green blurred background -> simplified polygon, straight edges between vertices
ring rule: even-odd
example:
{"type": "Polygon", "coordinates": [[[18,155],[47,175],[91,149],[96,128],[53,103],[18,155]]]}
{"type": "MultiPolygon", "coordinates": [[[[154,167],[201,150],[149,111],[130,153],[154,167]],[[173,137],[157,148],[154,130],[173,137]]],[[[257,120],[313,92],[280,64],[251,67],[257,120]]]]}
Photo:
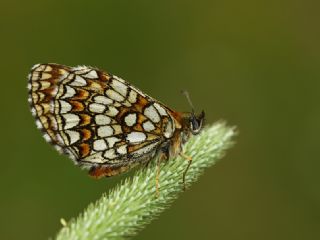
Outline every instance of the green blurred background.
{"type": "Polygon", "coordinates": [[[32,65],[41,62],[54,62],[72,66],[87,65],[99,67],[126,79],[146,92],[177,110],[189,110],[188,105],[184,97],[179,93],[181,89],[188,89],[198,110],[206,110],[208,124],[220,119],[226,119],[230,124],[238,126],[240,133],[237,139],[237,144],[222,161],[210,169],[161,216],[138,235],[135,239],[217,239],[222,240],[237,239],[320,239],[320,149],[319,144],[320,124],[320,18],[318,1],[296,1],[284,0],[272,1],[236,0],[214,1],[165,0],[159,1],[125,0],[87,1],[11,1],[1,1],[0,14],[1,86],[1,124],[0,239],[46,239],[56,233],[60,227],[59,218],[71,219],[125,176],[94,181],[65,157],[58,154],[50,145],[45,142],[36,128],[27,103],[26,77],[32,65]]]}

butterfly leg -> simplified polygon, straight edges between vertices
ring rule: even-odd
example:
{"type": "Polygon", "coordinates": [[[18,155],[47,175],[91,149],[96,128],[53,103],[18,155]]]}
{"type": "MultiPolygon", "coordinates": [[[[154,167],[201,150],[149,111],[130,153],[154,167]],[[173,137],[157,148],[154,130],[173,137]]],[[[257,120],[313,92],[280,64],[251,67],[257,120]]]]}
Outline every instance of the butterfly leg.
{"type": "Polygon", "coordinates": [[[187,160],[188,162],[188,164],[183,174],[183,188],[184,192],[186,190],[185,179],[188,169],[189,169],[192,162],[192,157],[186,155],[182,153],[180,153],[180,156],[187,160]]]}
{"type": "Polygon", "coordinates": [[[156,177],[155,182],[156,180],[156,196],[159,197],[159,188],[160,190],[159,184],[160,170],[161,170],[160,166],[161,168],[161,163],[162,161],[167,159],[167,158],[166,154],[162,153],[157,160],[157,164],[156,177]]]}
{"type": "Polygon", "coordinates": [[[158,158],[157,161],[157,166],[156,177],[155,182],[156,180],[156,197],[159,197],[159,180],[160,170],[161,158],[158,158]]]}
{"type": "Polygon", "coordinates": [[[161,151],[157,160],[157,164],[156,179],[155,178],[156,184],[156,196],[159,197],[159,182],[160,172],[161,162],[169,159],[169,145],[165,145],[161,150],[161,151]]]}
{"type": "Polygon", "coordinates": [[[146,170],[148,168],[151,161],[149,160],[147,161],[144,163],[143,162],[143,166],[146,170]]]}

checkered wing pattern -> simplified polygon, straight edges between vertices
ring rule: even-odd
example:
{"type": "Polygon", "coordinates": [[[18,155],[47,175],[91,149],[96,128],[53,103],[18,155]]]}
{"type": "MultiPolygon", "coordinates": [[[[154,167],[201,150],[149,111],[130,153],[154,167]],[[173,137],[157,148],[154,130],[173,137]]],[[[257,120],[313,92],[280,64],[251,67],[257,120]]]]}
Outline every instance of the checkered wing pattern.
{"type": "MultiPolygon", "coordinates": [[[[149,160],[166,141],[173,137],[177,123],[171,110],[122,79],[110,74],[94,68],[83,66],[73,68],[56,64],[38,64],[33,67],[29,76],[29,99],[32,113],[36,119],[37,126],[43,131],[45,139],[53,144],[59,151],[67,154],[78,164],[86,167],[103,166],[113,169],[120,168],[124,171],[127,165],[149,160]]],[[[116,175],[110,172],[104,175],[116,175]]]]}

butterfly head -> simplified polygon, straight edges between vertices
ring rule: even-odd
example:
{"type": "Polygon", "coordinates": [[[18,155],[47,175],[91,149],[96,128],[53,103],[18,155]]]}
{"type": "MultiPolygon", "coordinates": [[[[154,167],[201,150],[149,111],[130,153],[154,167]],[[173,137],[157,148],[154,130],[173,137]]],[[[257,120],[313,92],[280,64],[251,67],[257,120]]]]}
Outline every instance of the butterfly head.
{"type": "Polygon", "coordinates": [[[194,114],[194,112],[191,113],[189,119],[189,127],[192,134],[195,135],[199,133],[202,128],[204,122],[205,114],[203,110],[200,114],[194,114]]]}
{"type": "Polygon", "coordinates": [[[187,126],[189,132],[190,132],[194,135],[198,134],[201,130],[204,123],[205,114],[203,110],[200,114],[195,114],[193,105],[190,98],[189,93],[186,91],[182,91],[182,94],[186,97],[188,102],[191,107],[192,111],[191,113],[188,113],[187,112],[185,120],[187,121],[186,127],[187,126]]]}

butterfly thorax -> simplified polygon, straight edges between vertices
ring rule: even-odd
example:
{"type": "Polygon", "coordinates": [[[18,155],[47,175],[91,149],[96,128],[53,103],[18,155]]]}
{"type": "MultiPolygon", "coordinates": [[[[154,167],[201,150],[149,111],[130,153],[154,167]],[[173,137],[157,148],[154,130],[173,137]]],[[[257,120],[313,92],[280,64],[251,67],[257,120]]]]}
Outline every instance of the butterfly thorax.
{"type": "Polygon", "coordinates": [[[170,157],[172,157],[176,156],[181,153],[184,144],[194,135],[198,134],[200,131],[202,127],[204,119],[204,112],[202,112],[198,115],[196,115],[192,112],[176,112],[171,110],[171,114],[175,120],[176,125],[176,129],[171,141],[170,157]]]}

